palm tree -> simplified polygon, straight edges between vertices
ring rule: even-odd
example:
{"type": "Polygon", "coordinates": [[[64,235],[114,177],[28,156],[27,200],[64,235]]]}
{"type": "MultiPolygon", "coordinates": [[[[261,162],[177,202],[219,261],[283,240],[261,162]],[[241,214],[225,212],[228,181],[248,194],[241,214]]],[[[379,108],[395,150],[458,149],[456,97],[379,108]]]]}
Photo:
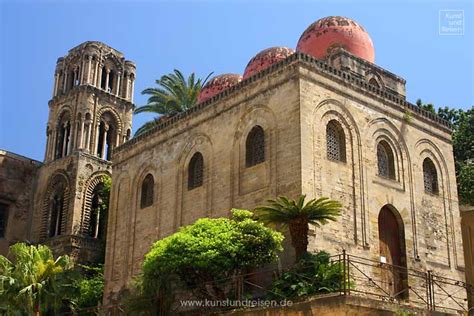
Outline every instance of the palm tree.
{"type": "Polygon", "coordinates": [[[73,282],[75,274],[72,263],[67,256],[61,256],[55,259],[50,249],[46,246],[32,246],[22,243],[18,243],[10,246],[10,254],[12,261],[3,256],[0,256],[0,310],[12,315],[22,314],[23,311],[29,314],[39,315],[43,312],[52,311],[58,311],[68,305],[72,305],[72,300],[76,291],[73,282]]]}
{"type": "MultiPolygon", "coordinates": [[[[174,72],[163,76],[158,80],[156,80],[157,87],[149,88],[142,91],[142,94],[149,95],[147,104],[136,108],[134,112],[136,114],[147,112],[158,114],[164,117],[169,117],[185,111],[194,106],[197,102],[200,91],[212,74],[211,72],[204,80],[200,78],[196,80],[194,73],[191,73],[187,80],[179,70],[174,69],[174,72]]],[[[135,132],[135,136],[142,134],[156,126],[160,118],[156,118],[147,122],[135,132]]]]}
{"type": "Polygon", "coordinates": [[[288,199],[287,197],[281,196],[274,200],[268,200],[269,206],[260,206],[255,209],[255,214],[258,219],[266,224],[277,225],[284,229],[289,228],[292,246],[295,248],[296,262],[307,252],[309,224],[319,227],[331,221],[336,221],[338,216],[340,216],[342,207],[341,203],[324,197],[317,199],[313,199],[304,204],[306,195],[301,195],[297,201],[288,199]]]}

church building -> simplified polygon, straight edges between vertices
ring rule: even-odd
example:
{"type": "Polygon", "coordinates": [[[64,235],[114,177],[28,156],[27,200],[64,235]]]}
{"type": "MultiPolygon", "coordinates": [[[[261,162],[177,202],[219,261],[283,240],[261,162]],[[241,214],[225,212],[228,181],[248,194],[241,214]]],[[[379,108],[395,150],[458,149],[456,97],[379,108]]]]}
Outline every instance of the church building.
{"type": "MultiPolygon", "coordinates": [[[[447,278],[464,281],[465,270],[450,123],[406,101],[405,79],[376,65],[374,44],[362,25],[348,18],[332,16],[317,20],[303,32],[295,48],[275,47],[262,50],[251,59],[242,74],[221,74],[210,80],[202,89],[197,105],[184,113],[161,119],[155,128],[137,137],[131,138],[134,85],[136,66],[117,50],[98,42],[86,42],[70,50],[66,56],[58,59],[46,130],[47,144],[43,163],[5,152],[0,152],[0,175],[4,180],[0,186],[0,214],[8,214],[8,224],[22,228],[3,230],[0,216],[0,233],[9,238],[0,239],[0,251],[5,252],[8,243],[24,240],[47,244],[57,253],[68,253],[79,261],[92,262],[104,255],[103,250],[105,239],[105,281],[104,306],[111,306],[120,300],[120,294],[140,271],[144,256],[154,242],[203,217],[228,217],[232,208],[251,209],[281,195],[293,198],[305,193],[308,198],[325,197],[340,201],[343,205],[342,215],[338,221],[310,230],[310,251],[325,250],[332,254],[347,253],[381,263],[419,271],[432,271],[447,278]],[[101,190],[110,175],[112,183],[107,217],[100,216],[101,190]],[[15,175],[4,176],[6,165],[25,171],[14,180],[15,175]],[[20,206],[11,201],[22,201],[20,206]]],[[[412,300],[419,300],[409,289],[415,286],[411,275],[380,274],[371,268],[363,272],[374,278],[385,278],[384,291],[397,295],[404,292],[412,300]]],[[[291,247],[287,247],[281,262],[291,261],[291,247]]],[[[464,292],[455,294],[464,302],[467,296],[464,292]]]]}

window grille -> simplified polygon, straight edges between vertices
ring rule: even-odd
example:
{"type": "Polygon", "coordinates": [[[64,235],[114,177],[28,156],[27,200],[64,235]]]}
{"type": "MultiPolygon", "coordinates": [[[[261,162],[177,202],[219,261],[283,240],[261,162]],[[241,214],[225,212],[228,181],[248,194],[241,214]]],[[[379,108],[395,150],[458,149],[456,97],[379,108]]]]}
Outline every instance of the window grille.
{"type": "Polygon", "coordinates": [[[154,186],[154,180],[152,175],[148,174],[145,178],[142,183],[141,192],[141,208],[144,208],[152,205],[153,204],[154,186]]]}
{"type": "Polygon", "coordinates": [[[427,193],[437,194],[438,193],[438,189],[437,172],[435,167],[434,164],[431,159],[427,158],[426,158],[423,163],[424,188],[427,193]]]}
{"type": "Polygon", "coordinates": [[[391,147],[384,141],[382,141],[378,144],[377,149],[378,174],[379,175],[386,178],[395,179],[394,156],[391,147]]]}
{"type": "Polygon", "coordinates": [[[246,144],[246,167],[251,167],[261,163],[265,161],[265,138],[264,131],[262,127],[258,126],[253,127],[249,133],[247,137],[246,144]]]}
{"type": "Polygon", "coordinates": [[[188,172],[188,190],[191,190],[198,187],[202,186],[203,182],[204,170],[203,157],[201,153],[198,152],[194,154],[189,163],[188,172]]]}
{"type": "Polygon", "coordinates": [[[344,162],[346,161],[345,152],[345,136],[341,126],[335,121],[330,121],[326,128],[326,133],[327,155],[328,159],[336,161],[340,161],[344,162]]]}

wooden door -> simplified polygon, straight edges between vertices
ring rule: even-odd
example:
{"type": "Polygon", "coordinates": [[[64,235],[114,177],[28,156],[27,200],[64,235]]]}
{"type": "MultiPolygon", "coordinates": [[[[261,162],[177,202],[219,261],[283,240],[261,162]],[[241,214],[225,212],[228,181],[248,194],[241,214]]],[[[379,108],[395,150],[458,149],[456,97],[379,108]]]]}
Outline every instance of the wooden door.
{"type": "Polygon", "coordinates": [[[402,228],[393,210],[386,206],[381,209],[378,219],[380,252],[380,261],[382,264],[381,274],[382,286],[390,295],[396,298],[405,298],[408,294],[406,290],[406,263],[403,226],[402,228]]]}

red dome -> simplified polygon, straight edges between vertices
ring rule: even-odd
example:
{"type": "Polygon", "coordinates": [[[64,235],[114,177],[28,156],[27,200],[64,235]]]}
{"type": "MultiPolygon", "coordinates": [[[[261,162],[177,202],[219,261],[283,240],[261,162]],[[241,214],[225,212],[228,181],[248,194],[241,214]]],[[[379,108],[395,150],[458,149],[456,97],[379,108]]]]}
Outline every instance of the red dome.
{"type": "Polygon", "coordinates": [[[199,95],[198,99],[198,103],[204,102],[212,97],[238,83],[242,80],[242,76],[238,74],[222,74],[211,79],[202,89],[199,95]]]}
{"type": "Polygon", "coordinates": [[[247,65],[244,72],[243,79],[245,79],[255,74],[277,62],[287,58],[289,56],[296,52],[292,49],[285,47],[273,47],[264,50],[260,52],[251,59],[247,65]]]}
{"type": "Polygon", "coordinates": [[[297,45],[297,50],[323,60],[332,49],[339,47],[343,48],[354,55],[364,59],[373,63],[375,60],[375,54],[372,40],[362,26],[350,19],[338,16],[329,16],[321,19],[315,22],[308,27],[301,36],[297,45]]]}

